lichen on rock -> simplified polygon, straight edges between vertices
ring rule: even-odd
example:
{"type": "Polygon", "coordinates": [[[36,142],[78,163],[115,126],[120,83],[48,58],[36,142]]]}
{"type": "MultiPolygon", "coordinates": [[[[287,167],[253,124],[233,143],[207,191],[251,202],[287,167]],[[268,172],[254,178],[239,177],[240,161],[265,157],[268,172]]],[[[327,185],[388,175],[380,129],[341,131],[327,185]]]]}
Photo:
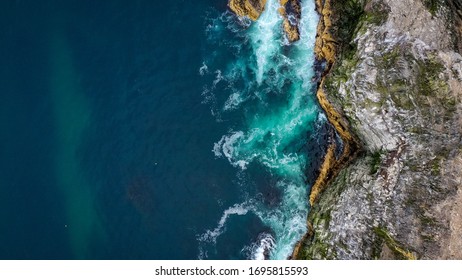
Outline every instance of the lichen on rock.
{"type": "MultiPolygon", "coordinates": [[[[455,51],[453,34],[458,21],[451,15],[450,2],[438,1],[438,12],[432,14],[421,0],[368,0],[364,1],[350,1],[360,4],[361,10],[347,8],[349,1],[342,6],[334,6],[341,1],[331,1],[331,33],[336,50],[331,71],[324,79],[321,89],[333,107],[339,109],[348,120],[352,131],[357,135],[365,150],[354,162],[339,172],[317,199],[311,209],[308,219],[312,229],[298,250],[296,257],[306,259],[368,259],[381,258],[462,259],[462,222],[460,215],[462,200],[462,141],[462,56],[455,51]],[[351,21],[351,29],[340,23],[339,17],[348,18],[352,13],[359,13],[358,21],[351,21]]],[[[323,56],[329,53],[321,50],[325,43],[322,39],[327,20],[322,16],[323,22],[318,30],[320,43],[316,50],[323,56]]]]}

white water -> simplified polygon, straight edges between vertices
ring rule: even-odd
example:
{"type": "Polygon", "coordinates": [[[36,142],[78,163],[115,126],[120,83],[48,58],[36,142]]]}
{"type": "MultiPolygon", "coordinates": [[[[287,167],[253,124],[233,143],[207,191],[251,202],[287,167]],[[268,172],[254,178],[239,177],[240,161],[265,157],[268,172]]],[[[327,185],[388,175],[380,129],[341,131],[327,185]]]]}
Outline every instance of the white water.
{"type": "MultiPolygon", "coordinates": [[[[302,20],[300,24],[300,40],[289,46],[282,30],[282,18],[278,12],[279,4],[277,0],[268,0],[264,12],[257,21],[244,30],[233,24],[235,18],[227,13],[218,19],[226,29],[242,40],[243,44],[230,45],[230,49],[236,50],[236,60],[228,65],[226,69],[216,69],[216,77],[211,86],[205,89],[206,98],[213,95],[212,109],[217,115],[239,110],[253,110],[255,114],[247,114],[245,124],[237,129],[233,129],[214,144],[213,151],[216,157],[226,158],[240,172],[244,172],[251,163],[262,165],[277,178],[276,186],[281,192],[281,199],[277,206],[269,207],[256,200],[249,200],[243,203],[234,205],[225,210],[217,226],[198,237],[201,242],[215,243],[218,237],[226,231],[226,222],[230,215],[245,215],[250,212],[256,215],[273,232],[264,234],[254,243],[242,250],[251,250],[250,258],[261,259],[268,250],[271,259],[286,259],[292,252],[294,246],[306,231],[306,217],[308,212],[307,195],[308,186],[304,183],[304,168],[310,159],[294,147],[295,143],[307,136],[319,116],[320,112],[313,98],[312,83],[314,58],[313,51],[318,17],[312,0],[302,0],[302,20]],[[227,86],[223,87],[230,93],[221,106],[214,95],[223,94],[215,89],[223,82],[227,86]]],[[[214,40],[219,39],[220,25],[208,26],[214,40]]],[[[201,68],[201,74],[209,70],[204,64],[201,68]]],[[[208,252],[201,252],[205,257],[208,252]]]]}

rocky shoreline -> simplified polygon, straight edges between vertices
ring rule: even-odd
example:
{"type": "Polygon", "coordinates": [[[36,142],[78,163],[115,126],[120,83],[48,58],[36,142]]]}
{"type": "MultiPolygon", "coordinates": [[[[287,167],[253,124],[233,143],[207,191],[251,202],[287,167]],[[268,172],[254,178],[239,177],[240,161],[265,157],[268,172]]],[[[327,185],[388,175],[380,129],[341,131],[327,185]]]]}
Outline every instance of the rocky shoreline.
{"type": "MultiPolygon", "coordinates": [[[[348,119],[352,131],[362,144],[363,152],[334,178],[327,182],[325,190],[317,198],[308,216],[309,232],[295,251],[293,257],[307,259],[461,259],[462,209],[462,125],[461,121],[462,69],[462,58],[460,54],[460,28],[458,14],[454,9],[457,1],[396,0],[342,1],[322,1],[330,4],[330,12],[321,14],[325,23],[330,21],[332,33],[326,35],[323,29],[318,29],[318,37],[327,37],[333,44],[335,52],[332,68],[321,84],[320,89],[339,112],[348,119]],[[331,17],[326,22],[324,14],[331,17]]],[[[327,47],[326,53],[333,53],[327,47]]]]}
{"type": "MultiPolygon", "coordinates": [[[[287,39],[289,43],[291,43],[299,40],[300,36],[299,30],[299,26],[301,15],[301,9],[300,0],[279,0],[280,5],[279,12],[283,18],[283,29],[285,33],[287,39]]],[[[228,5],[231,11],[237,15],[243,17],[247,17],[254,21],[258,19],[263,11],[264,11],[267,0],[229,0],[228,5]]]]}
{"type": "MultiPolygon", "coordinates": [[[[317,98],[329,121],[342,141],[332,140],[309,198],[312,207],[308,217],[308,232],[295,248],[292,259],[462,259],[462,173],[462,105],[461,6],[459,0],[346,0],[315,0],[320,19],[317,32],[315,53],[318,60],[326,63],[317,91],[317,98]],[[336,156],[337,145],[342,145],[342,152],[336,156]]],[[[280,0],[284,7],[293,1],[280,0]]],[[[289,42],[291,37],[284,25],[289,42]]]]}

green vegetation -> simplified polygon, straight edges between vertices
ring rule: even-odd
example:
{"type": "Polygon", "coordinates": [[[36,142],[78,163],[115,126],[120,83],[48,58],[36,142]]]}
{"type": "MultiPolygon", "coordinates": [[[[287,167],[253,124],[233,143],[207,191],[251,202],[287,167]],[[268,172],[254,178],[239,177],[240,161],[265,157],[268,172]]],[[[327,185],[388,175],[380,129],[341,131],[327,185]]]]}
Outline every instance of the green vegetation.
{"type": "Polygon", "coordinates": [[[340,247],[346,249],[347,245],[343,244],[330,245],[327,241],[331,239],[329,235],[318,234],[321,232],[325,232],[331,221],[331,206],[336,204],[340,193],[345,189],[348,184],[347,180],[349,169],[344,169],[339,174],[337,178],[329,188],[329,193],[327,193],[314,205],[309,214],[308,220],[312,221],[313,229],[310,236],[304,240],[299,253],[296,259],[337,259],[336,247],[340,247]]]}
{"type": "Polygon", "coordinates": [[[398,47],[395,47],[392,51],[385,53],[382,56],[383,64],[384,68],[388,69],[392,67],[397,63],[400,56],[400,51],[398,47]]]}
{"type": "MultiPolygon", "coordinates": [[[[387,246],[393,253],[396,259],[411,260],[417,259],[416,258],[416,256],[408,250],[403,248],[403,246],[396,241],[388,232],[385,228],[379,227],[375,227],[374,231],[379,239],[378,244],[385,242],[387,246]]],[[[375,252],[376,256],[381,255],[377,252],[375,252]]]]}
{"type": "Polygon", "coordinates": [[[441,159],[437,158],[435,159],[431,162],[431,173],[434,177],[435,176],[439,175],[441,170],[440,163],[441,159]]]}
{"type": "Polygon", "coordinates": [[[376,174],[379,169],[382,161],[382,157],[383,151],[380,150],[375,152],[371,155],[370,164],[370,175],[376,174]]]}
{"type": "Polygon", "coordinates": [[[340,51],[339,53],[347,56],[352,52],[356,52],[355,46],[349,43],[352,42],[353,36],[358,25],[361,19],[364,12],[364,0],[349,0],[345,1],[333,1],[333,11],[335,15],[343,15],[335,19],[335,24],[338,28],[337,32],[334,35],[340,44],[340,51]]]}
{"type": "Polygon", "coordinates": [[[304,245],[301,252],[299,253],[298,258],[299,259],[303,259],[310,260],[308,259],[329,260],[336,259],[336,255],[335,252],[332,252],[332,248],[336,248],[320,240],[315,237],[311,242],[309,245],[304,245]]]}
{"type": "Polygon", "coordinates": [[[435,93],[448,86],[439,78],[439,74],[444,70],[444,66],[439,62],[437,62],[435,58],[431,58],[424,61],[417,61],[418,67],[417,80],[416,80],[419,93],[425,96],[431,96],[435,93]]]}
{"type": "Polygon", "coordinates": [[[434,16],[437,12],[440,5],[439,4],[439,0],[423,0],[423,3],[432,15],[434,16]]]}
{"type": "Polygon", "coordinates": [[[382,9],[376,7],[376,8],[370,11],[366,11],[362,16],[361,21],[375,25],[380,25],[384,23],[387,19],[388,17],[388,13],[382,9]]]}

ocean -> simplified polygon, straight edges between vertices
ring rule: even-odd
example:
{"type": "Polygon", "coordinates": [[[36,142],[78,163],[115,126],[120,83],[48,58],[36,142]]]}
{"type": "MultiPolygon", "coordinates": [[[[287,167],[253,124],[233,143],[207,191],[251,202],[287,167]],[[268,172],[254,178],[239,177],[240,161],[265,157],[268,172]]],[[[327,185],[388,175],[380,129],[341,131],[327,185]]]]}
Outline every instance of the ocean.
{"type": "Polygon", "coordinates": [[[7,0],[0,3],[0,128],[0,259],[286,259],[305,232],[309,189],[326,148],[327,121],[316,100],[315,92],[313,48],[318,18],[312,0],[302,0],[301,40],[290,45],[283,36],[277,0],[268,0],[266,9],[257,22],[240,19],[227,10],[227,0],[167,1],[138,0],[112,1],[53,0],[35,1],[7,0]]]}

